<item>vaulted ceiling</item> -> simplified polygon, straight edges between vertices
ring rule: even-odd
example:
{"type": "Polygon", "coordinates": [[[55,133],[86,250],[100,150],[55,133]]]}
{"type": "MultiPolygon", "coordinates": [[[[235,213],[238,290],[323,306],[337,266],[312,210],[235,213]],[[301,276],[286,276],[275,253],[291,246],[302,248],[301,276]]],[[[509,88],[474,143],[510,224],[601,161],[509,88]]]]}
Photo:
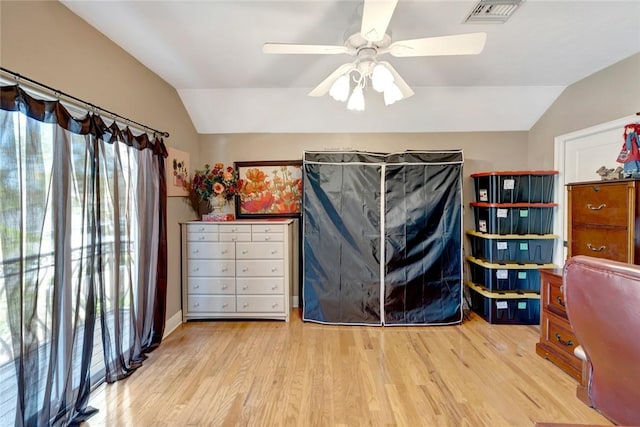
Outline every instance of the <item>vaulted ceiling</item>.
{"type": "Polygon", "coordinates": [[[379,94],[367,89],[365,112],[347,111],[346,105],[327,97],[308,97],[308,93],[339,66],[355,58],[345,55],[269,55],[262,52],[263,42],[342,45],[347,37],[360,29],[362,0],[300,0],[278,1],[265,0],[139,1],[61,0],[64,5],[117,44],[176,89],[199,133],[289,132],[409,132],[529,130],[567,86],[640,51],[640,1],[525,0],[505,24],[462,23],[478,1],[455,0],[441,1],[419,1],[399,0],[387,30],[393,40],[399,40],[485,31],[488,39],[480,55],[404,58],[382,55],[380,59],[389,61],[416,94],[387,107],[379,94]]]}

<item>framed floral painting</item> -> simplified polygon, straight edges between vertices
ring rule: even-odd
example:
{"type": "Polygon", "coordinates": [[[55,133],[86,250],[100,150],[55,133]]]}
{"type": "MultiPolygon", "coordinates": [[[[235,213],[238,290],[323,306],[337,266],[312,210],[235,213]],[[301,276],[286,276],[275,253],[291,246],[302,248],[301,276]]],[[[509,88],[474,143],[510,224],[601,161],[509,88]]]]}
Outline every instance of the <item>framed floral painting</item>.
{"type": "Polygon", "coordinates": [[[247,162],[235,162],[235,167],[242,184],[236,204],[236,218],[281,217],[300,217],[302,200],[302,160],[296,161],[269,161],[247,162]]]}
{"type": "Polygon", "coordinates": [[[188,197],[189,193],[188,189],[189,153],[169,147],[167,147],[168,156],[165,164],[167,197],[188,197]]]}

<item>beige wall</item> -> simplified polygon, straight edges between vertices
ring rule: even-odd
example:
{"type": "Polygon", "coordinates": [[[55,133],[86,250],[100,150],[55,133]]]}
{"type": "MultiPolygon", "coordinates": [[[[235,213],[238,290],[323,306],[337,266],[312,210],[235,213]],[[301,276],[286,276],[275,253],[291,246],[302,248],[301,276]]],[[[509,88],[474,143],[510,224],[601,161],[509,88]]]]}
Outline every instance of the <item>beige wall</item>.
{"type": "Polygon", "coordinates": [[[529,135],[528,168],[533,169],[554,169],[554,137],[628,116],[640,111],[640,54],[636,54],[609,67],[583,79],[568,87],[530,130],[529,135]]]}
{"type": "Polygon", "coordinates": [[[527,168],[527,132],[470,132],[468,133],[441,133],[415,134],[411,133],[359,134],[246,134],[200,135],[201,153],[202,164],[192,164],[196,168],[201,168],[205,163],[262,160],[288,160],[301,159],[303,151],[331,149],[351,149],[376,152],[392,152],[412,149],[417,150],[442,149],[464,149],[464,179],[465,229],[473,227],[473,216],[468,203],[474,200],[473,180],[468,176],[475,172],[495,170],[521,170],[527,168]]]}
{"type": "MultiPolygon", "coordinates": [[[[171,136],[164,142],[169,146],[189,152],[194,159],[198,157],[197,134],[175,89],[59,3],[52,1],[2,1],[0,3],[0,64],[6,68],[151,127],[169,132],[171,136]]],[[[168,217],[168,274],[167,319],[179,312],[181,308],[180,285],[180,272],[179,221],[192,219],[194,215],[185,203],[183,198],[169,198],[167,203],[168,217]]]]}

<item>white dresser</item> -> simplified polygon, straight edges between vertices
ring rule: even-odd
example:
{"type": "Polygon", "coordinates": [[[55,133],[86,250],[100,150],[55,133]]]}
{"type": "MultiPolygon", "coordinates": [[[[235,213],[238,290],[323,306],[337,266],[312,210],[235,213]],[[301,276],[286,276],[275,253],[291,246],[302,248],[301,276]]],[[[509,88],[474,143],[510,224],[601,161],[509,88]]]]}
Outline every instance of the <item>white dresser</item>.
{"type": "Polygon", "coordinates": [[[181,224],[182,242],[182,280],[183,322],[192,319],[241,318],[257,318],[289,320],[291,292],[295,274],[293,251],[295,220],[252,220],[227,222],[188,222],[181,224]]]}

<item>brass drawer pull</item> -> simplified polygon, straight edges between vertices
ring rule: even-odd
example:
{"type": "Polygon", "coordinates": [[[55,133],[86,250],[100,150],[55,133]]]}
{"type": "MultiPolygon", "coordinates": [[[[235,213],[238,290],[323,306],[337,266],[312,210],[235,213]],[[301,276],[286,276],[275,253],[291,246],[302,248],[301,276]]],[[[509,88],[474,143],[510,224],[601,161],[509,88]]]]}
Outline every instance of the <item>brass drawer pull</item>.
{"type": "Polygon", "coordinates": [[[560,306],[565,307],[565,305],[561,297],[559,296],[558,295],[556,299],[557,301],[557,302],[560,306]]]}
{"type": "Polygon", "coordinates": [[[561,336],[558,332],[557,334],[556,332],[555,337],[560,344],[567,346],[572,346],[573,344],[572,340],[570,340],[566,341],[562,340],[561,336]]]}
{"type": "Polygon", "coordinates": [[[600,210],[605,207],[606,207],[606,203],[605,205],[604,203],[596,207],[589,203],[588,205],[587,203],[587,208],[591,210],[600,210]]]}
{"type": "Polygon", "coordinates": [[[595,252],[599,252],[603,251],[606,247],[607,246],[603,245],[597,248],[593,246],[589,243],[587,243],[587,247],[591,250],[595,252]]]}

